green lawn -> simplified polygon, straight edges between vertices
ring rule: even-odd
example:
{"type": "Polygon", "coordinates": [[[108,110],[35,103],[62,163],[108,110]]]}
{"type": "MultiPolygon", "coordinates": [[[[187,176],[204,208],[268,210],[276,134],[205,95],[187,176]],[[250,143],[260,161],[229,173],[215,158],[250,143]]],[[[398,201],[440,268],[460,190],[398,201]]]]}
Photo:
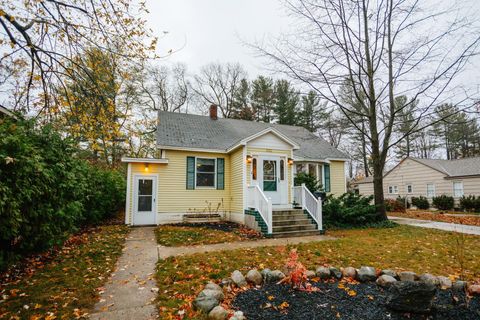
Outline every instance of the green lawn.
{"type": "MultiPolygon", "coordinates": [[[[458,262],[456,241],[463,237],[453,233],[407,226],[399,226],[394,228],[331,231],[326,234],[340,238],[336,240],[297,245],[300,259],[308,268],[313,269],[319,265],[325,264],[339,267],[368,265],[378,268],[390,268],[396,270],[410,270],[419,273],[429,272],[438,275],[450,275],[456,278],[460,273],[460,266],[458,262]]],[[[251,249],[243,249],[170,258],[158,261],[157,282],[161,293],[157,301],[162,318],[169,318],[169,314],[175,314],[181,309],[185,309],[188,318],[202,318],[199,314],[192,311],[189,305],[205,283],[210,280],[219,281],[236,269],[245,272],[252,268],[282,268],[291,247],[280,246],[251,249]]],[[[464,248],[466,253],[465,260],[466,277],[471,280],[480,277],[480,237],[465,236],[464,248]]]]}
{"type": "Polygon", "coordinates": [[[37,266],[37,270],[30,275],[26,275],[17,280],[0,284],[0,319],[73,319],[79,317],[93,307],[99,294],[97,288],[101,287],[106,281],[122,251],[123,246],[128,227],[119,225],[97,227],[93,230],[75,237],[69,246],[64,246],[58,256],[51,261],[37,266]]]}
{"type": "Polygon", "coordinates": [[[222,243],[249,240],[253,240],[262,236],[260,234],[243,226],[232,223],[220,222],[222,223],[211,223],[212,227],[203,226],[162,225],[155,229],[156,237],[158,244],[165,246],[187,246],[222,243]],[[223,226],[230,231],[221,230],[212,228],[213,227],[218,226],[221,228],[223,226]]]}

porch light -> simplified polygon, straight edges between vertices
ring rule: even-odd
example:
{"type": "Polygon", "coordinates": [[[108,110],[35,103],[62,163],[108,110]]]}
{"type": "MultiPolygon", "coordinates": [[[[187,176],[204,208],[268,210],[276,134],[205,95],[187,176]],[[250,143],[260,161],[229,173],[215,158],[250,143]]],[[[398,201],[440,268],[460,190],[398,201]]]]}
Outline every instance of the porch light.
{"type": "Polygon", "coordinates": [[[149,171],[149,165],[150,164],[146,163],[144,165],[144,171],[147,172],[149,171]]]}
{"type": "Polygon", "coordinates": [[[246,161],[247,163],[251,163],[252,161],[252,156],[251,155],[247,155],[246,157],[246,161]]]}
{"type": "Polygon", "coordinates": [[[288,158],[288,163],[289,165],[293,165],[294,162],[292,158],[288,158]]]}

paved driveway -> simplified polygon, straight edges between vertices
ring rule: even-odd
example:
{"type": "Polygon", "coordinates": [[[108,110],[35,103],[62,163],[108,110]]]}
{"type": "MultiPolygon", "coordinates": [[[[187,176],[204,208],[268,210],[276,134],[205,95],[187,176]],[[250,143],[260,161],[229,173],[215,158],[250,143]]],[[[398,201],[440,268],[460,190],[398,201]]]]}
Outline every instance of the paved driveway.
{"type": "Polygon", "coordinates": [[[396,223],[414,226],[426,228],[436,229],[446,231],[450,231],[468,234],[476,235],[480,235],[480,227],[467,225],[458,224],[441,222],[426,220],[415,219],[399,217],[389,216],[388,218],[396,223]]]}

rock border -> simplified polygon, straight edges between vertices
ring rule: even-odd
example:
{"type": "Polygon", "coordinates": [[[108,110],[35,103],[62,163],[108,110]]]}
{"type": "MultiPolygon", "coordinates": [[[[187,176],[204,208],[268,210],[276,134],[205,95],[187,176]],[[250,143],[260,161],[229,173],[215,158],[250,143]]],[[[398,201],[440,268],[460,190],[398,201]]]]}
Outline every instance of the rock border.
{"type": "MultiPolygon", "coordinates": [[[[307,279],[317,278],[323,281],[333,280],[337,281],[343,278],[347,278],[355,280],[361,283],[374,282],[380,287],[387,288],[393,285],[397,287],[402,284],[412,283],[419,284],[423,283],[429,286],[443,290],[451,289],[452,291],[465,292],[471,295],[480,295],[480,284],[470,284],[465,281],[458,280],[454,282],[449,278],[444,276],[437,276],[427,273],[419,275],[410,271],[404,271],[398,272],[388,269],[379,270],[369,266],[362,266],[358,269],[351,267],[341,268],[337,268],[329,266],[318,266],[315,271],[311,270],[306,270],[307,279]]],[[[245,277],[241,271],[235,270],[229,278],[222,279],[220,285],[211,282],[207,283],[203,290],[199,293],[193,303],[194,309],[202,311],[207,314],[209,319],[218,320],[226,320],[230,314],[233,314],[230,320],[245,320],[246,318],[242,311],[237,311],[227,310],[220,305],[225,296],[224,289],[231,291],[231,285],[240,288],[248,288],[249,285],[253,287],[268,283],[276,283],[283,280],[286,276],[281,270],[271,270],[266,268],[259,272],[257,269],[252,269],[247,272],[245,277]]]]}

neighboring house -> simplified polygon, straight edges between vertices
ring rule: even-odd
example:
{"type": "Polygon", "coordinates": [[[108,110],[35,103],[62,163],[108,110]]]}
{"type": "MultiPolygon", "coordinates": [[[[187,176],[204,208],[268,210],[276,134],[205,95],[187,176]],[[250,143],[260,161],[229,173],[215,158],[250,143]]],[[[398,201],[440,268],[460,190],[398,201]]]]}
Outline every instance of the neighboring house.
{"type": "MultiPolygon", "coordinates": [[[[441,160],[431,159],[409,158],[404,159],[384,176],[384,188],[385,198],[397,198],[398,196],[410,198],[422,196],[427,197],[430,201],[435,196],[444,195],[453,196],[457,205],[460,198],[464,195],[473,195],[480,196],[480,157],[474,158],[467,158],[455,160],[441,160]]],[[[361,181],[356,182],[360,194],[365,195],[373,195],[373,180],[371,176],[361,181]]]]}
{"type": "Polygon", "coordinates": [[[17,119],[16,115],[14,113],[2,106],[0,106],[0,119],[3,118],[10,117],[16,119],[17,119]]]}
{"type": "Polygon", "coordinates": [[[287,211],[292,208],[292,203],[304,203],[304,207],[311,206],[312,216],[319,219],[317,225],[321,230],[321,206],[315,208],[317,201],[304,187],[293,188],[293,179],[297,171],[306,171],[316,175],[323,183],[325,191],[332,194],[343,194],[346,190],[345,167],[346,155],[330,145],[325,141],[301,127],[217,118],[217,108],[213,105],[210,109],[210,116],[204,116],[160,111],[158,115],[157,146],[161,157],[157,159],[145,159],[125,158],[121,161],[128,163],[128,179],[125,223],[133,225],[158,224],[182,221],[185,213],[200,212],[210,213],[218,208],[224,214],[226,219],[242,223],[250,223],[249,215],[255,216],[256,221],[271,234],[273,226],[272,211],[276,209],[287,211]]]}

